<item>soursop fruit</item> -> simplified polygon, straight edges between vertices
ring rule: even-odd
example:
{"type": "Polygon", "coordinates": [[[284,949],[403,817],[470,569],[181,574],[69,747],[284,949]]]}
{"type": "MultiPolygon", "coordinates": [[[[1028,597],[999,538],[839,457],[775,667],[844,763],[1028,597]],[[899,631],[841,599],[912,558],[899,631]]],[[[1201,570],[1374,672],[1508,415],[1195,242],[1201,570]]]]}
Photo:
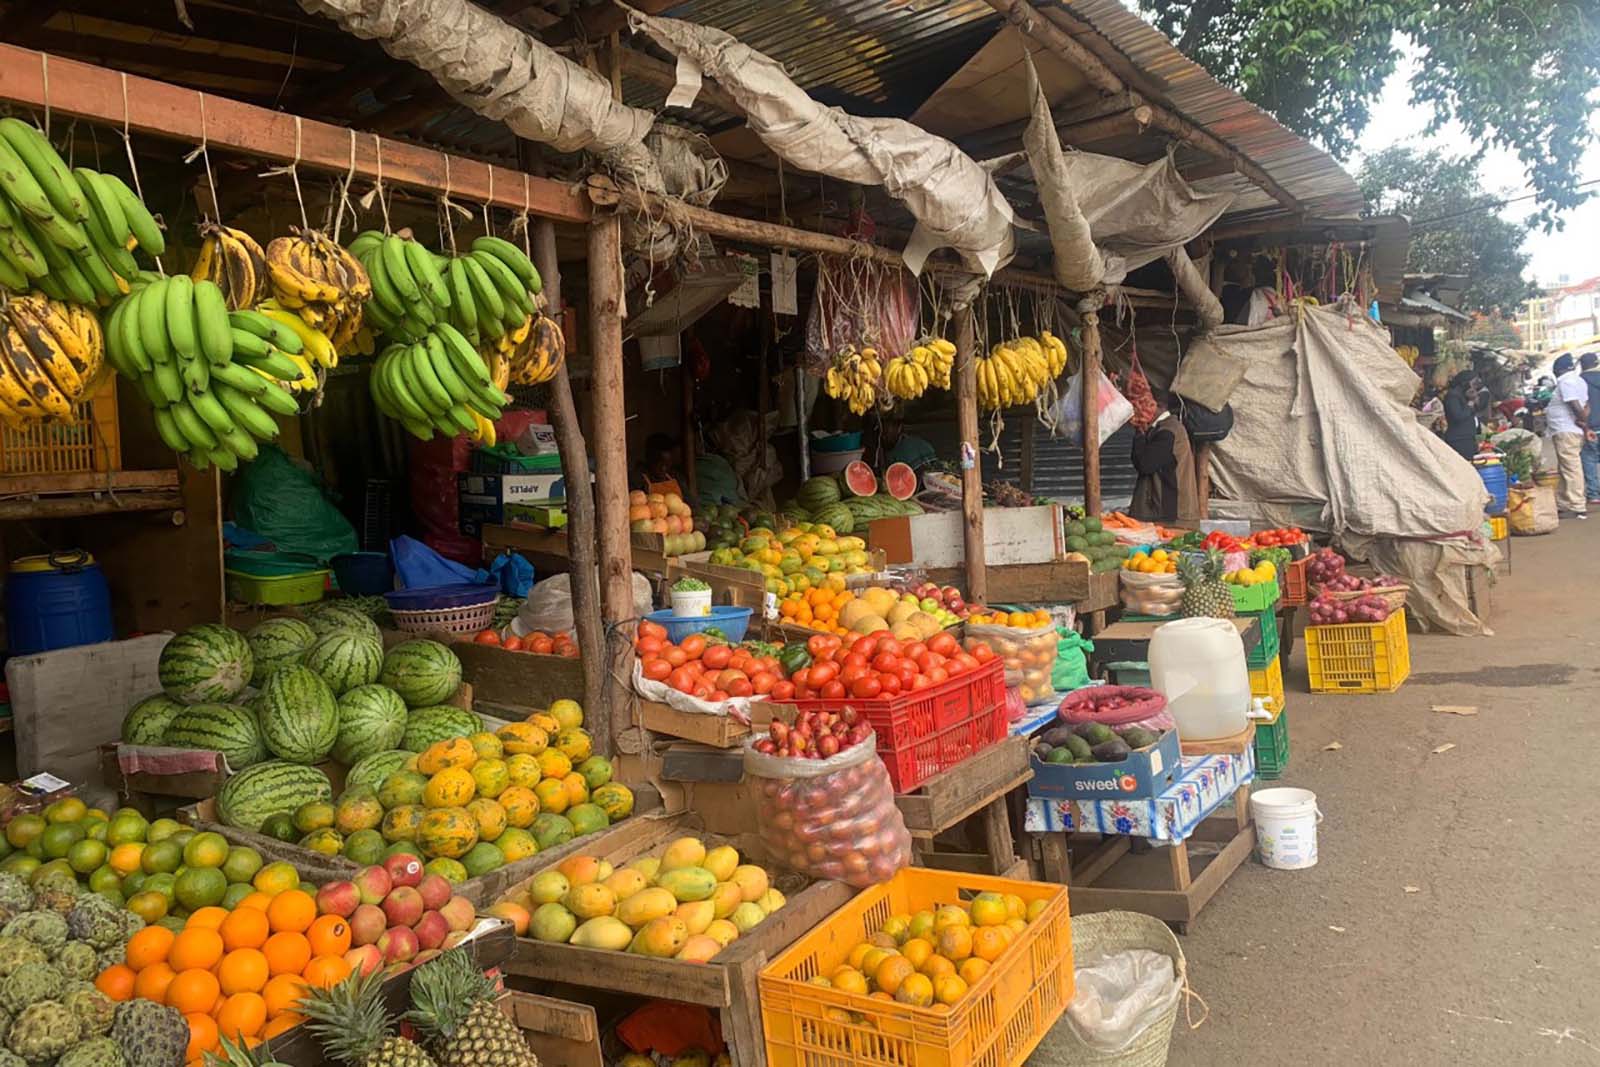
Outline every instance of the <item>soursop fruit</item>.
{"type": "Polygon", "coordinates": [[[56,1067],[125,1067],[125,1059],[118,1044],[109,1037],[99,1037],[77,1044],[57,1061],[56,1067]]]}
{"type": "Polygon", "coordinates": [[[121,1049],[128,1067],[171,1067],[183,1063],[189,1040],[189,1028],[182,1014],[174,1008],[139,999],[119,1003],[110,1035],[121,1049]]]}
{"type": "Polygon", "coordinates": [[[100,972],[112,966],[126,962],[126,955],[125,944],[119,944],[110,948],[102,950],[97,954],[97,967],[100,972]]]}
{"type": "Polygon", "coordinates": [[[115,1017],[117,1004],[91,985],[85,989],[79,989],[69,992],[62,998],[62,1002],[76,1018],[85,1037],[99,1037],[109,1034],[115,1017]]]}
{"type": "Polygon", "coordinates": [[[125,941],[124,922],[119,917],[123,914],[132,915],[98,894],[88,894],[78,898],[67,917],[69,936],[76,940],[86,942],[96,949],[105,949],[125,941]]]}
{"type": "Polygon", "coordinates": [[[49,956],[42,948],[21,936],[0,934],[0,980],[9,975],[24,963],[43,963],[48,961],[49,956]]]}
{"type": "Polygon", "coordinates": [[[78,1022],[63,1004],[55,1000],[42,1000],[30,1005],[18,1014],[7,1036],[7,1047],[31,1065],[46,1064],[60,1056],[79,1041],[80,1035],[78,1022]]]}
{"type": "Polygon", "coordinates": [[[86,941],[68,941],[55,956],[54,963],[65,979],[85,981],[90,980],[98,973],[95,948],[86,941]]]}
{"type": "MultiPolygon", "coordinates": [[[[12,1014],[0,1008],[0,1046],[2,1046],[9,1031],[13,1018],[12,1014]]],[[[0,1051],[4,1051],[1,1047],[0,1051]]]]}
{"type": "Polygon", "coordinates": [[[36,910],[23,913],[9,921],[0,933],[26,938],[51,955],[60,950],[68,938],[67,921],[64,916],[53,911],[36,910]]]}
{"type": "Polygon", "coordinates": [[[77,882],[65,876],[45,880],[34,887],[35,910],[56,913],[63,916],[72,910],[81,894],[77,882]]]}
{"type": "Polygon", "coordinates": [[[50,963],[29,963],[21,966],[0,982],[0,1008],[19,1016],[26,1007],[45,1000],[53,1000],[62,996],[65,991],[65,984],[62,974],[50,963]]]}

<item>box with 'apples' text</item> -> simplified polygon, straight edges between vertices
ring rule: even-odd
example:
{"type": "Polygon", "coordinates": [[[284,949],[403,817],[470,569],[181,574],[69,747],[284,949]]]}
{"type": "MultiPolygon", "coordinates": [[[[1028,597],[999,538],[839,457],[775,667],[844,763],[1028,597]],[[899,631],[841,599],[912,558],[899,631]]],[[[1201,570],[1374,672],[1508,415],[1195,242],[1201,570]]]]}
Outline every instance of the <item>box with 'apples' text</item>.
{"type": "Polygon", "coordinates": [[[507,505],[547,505],[564,503],[566,495],[564,478],[561,472],[527,474],[489,474],[461,473],[457,475],[458,501],[458,528],[467,536],[480,537],[483,525],[505,523],[507,505]]]}

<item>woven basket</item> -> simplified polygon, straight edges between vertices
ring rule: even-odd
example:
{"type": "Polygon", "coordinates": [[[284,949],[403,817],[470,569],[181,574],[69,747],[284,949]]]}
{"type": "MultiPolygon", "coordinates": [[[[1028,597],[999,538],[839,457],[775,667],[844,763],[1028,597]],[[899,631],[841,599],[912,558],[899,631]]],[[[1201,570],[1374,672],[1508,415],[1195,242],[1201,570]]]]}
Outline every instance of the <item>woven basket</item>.
{"type": "MultiPolygon", "coordinates": [[[[1163,921],[1146,915],[1123,910],[1072,916],[1073,956],[1079,961],[1105,953],[1133,949],[1144,949],[1165,954],[1173,959],[1179,981],[1186,984],[1186,960],[1177,938],[1163,921]]],[[[1163,1021],[1148,1028],[1128,1047],[1116,1053],[1106,1053],[1084,1044],[1070,1023],[1057,1027],[1051,1044],[1052,1062],[1057,1067],[1161,1067],[1167,1063],[1173,1025],[1184,997],[1179,996],[1163,1021]]]]}
{"type": "Polygon", "coordinates": [[[457,634],[472,634],[484,629],[492,622],[498,599],[492,599],[484,603],[460,607],[425,610],[390,610],[395,626],[399,630],[414,633],[442,632],[457,634]]]}
{"type": "Polygon", "coordinates": [[[1392,586],[1374,587],[1362,590],[1346,591],[1323,591],[1332,599],[1343,602],[1352,602],[1367,596],[1379,596],[1386,602],[1391,613],[1405,606],[1409,587],[1405,585],[1392,586]]]}

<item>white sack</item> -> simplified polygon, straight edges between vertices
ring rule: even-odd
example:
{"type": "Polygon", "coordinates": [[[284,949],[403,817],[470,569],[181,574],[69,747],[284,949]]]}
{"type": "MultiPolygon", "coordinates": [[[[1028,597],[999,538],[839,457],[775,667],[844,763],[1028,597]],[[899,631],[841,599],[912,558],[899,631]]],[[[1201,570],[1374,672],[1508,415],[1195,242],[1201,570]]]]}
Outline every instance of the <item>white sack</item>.
{"type": "MultiPolygon", "coordinates": [[[[1023,143],[1045,214],[1053,253],[1053,274],[1062,286],[1076,292],[1090,292],[1107,281],[1108,264],[1094,243],[1089,222],[1079,207],[1048,101],[1039,82],[1031,57],[1025,54],[1027,78],[1031,103],[1031,117],[1023,137],[1023,143]]],[[[1111,282],[1120,281],[1126,272],[1119,259],[1111,282]]]]}

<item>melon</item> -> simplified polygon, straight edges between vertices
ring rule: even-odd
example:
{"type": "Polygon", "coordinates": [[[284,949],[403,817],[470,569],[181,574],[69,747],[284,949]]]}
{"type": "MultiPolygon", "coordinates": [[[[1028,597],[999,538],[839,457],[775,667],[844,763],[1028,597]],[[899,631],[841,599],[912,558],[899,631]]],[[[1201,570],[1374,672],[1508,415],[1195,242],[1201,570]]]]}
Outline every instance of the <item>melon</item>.
{"type": "Polygon", "coordinates": [[[346,776],[346,789],[366,788],[377,791],[389,777],[399,771],[415,754],[406,750],[396,748],[370,754],[351,765],[346,776]]]}
{"type": "Polygon", "coordinates": [[[384,658],[378,680],[396,691],[409,707],[415,708],[440,704],[454,694],[461,682],[461,664],[455,654],[445,645],[426,639],[405,641],[391,649],[384,658]]]}
{"type": "Polygon", "coordinates": [[[164,743],[165,732],[175,716],[187,706],[159,692],[136,703],[128,712],[123,720],[120,737],[123,741],[132,744],[158,745],[164,743]]]}
{"type": "Polygon", "coordinates": [[[303,663],[325,682],[336,698],[349,690],[375,682],[383,664],[384,654],[381,642],[365,634],[347,630],[338,630],[321,637],[305,654],[303,663]]]}
{"type": "Polygon", "coordinates": [[[852,533],[855,527],[855,519],[852,511],[841,503],[835,503],[815,513],[813,517],[814,522],[828,526],[834,529],[835,533],[845,535],[852,533]]]}
{"type": "Polygon", "coordinates": [[[333,694],[318,675],[306,667],[292,665],[279,668],[263,686],[259,699],[261,732],[268,748],[281,759],[298,763],[311,764],[326,758],[338,739],[339,715],[333,694]]]}
{"type": "Polygon", "coordinates": [[[917,490],[917,477],[912,468],[905,463],[897,462],[889,465],[883,475],[883,488],[894,500],[903,501],[910,499],[917,490]]]}
{"type": "Polygon", "coordinates": [[[482,730],[483,726],[481,718],[472,712],[450,706],[419,707],[409,713],[399,748],[420,753],[434,743],[452,738],[465,738],[482,730]]]}
{"type": "Polygon", "coordinates": [[[819,475],[806,479],[796,496],[796,501],[805,511],[813,513],[831,504],[838,503],[841,497],[839,482],[832,475],[819,475]]]}
{"type": "Polygon", "coordinates": [[[252,684],[259,688],[277,667],[298,661],[317,640],[317,635],[311,627],[299,619],[285,616],[266,619],[248,632],[246,636],[253,658],[252,684]]]}
{"type": "Polygon", "coordinates": [[[232,776],[223,785],[216,798],[217,817],[225,825],[256,831],[270,815],[291,812],[304,804],[332,801],[332,786],[325,774],[315,768],[283,761],[270,761],[257,764],[232,776]]]}
{"type": "Polygon", "coordinates": [[[405,732],[408,714],[404,701],[392,689],[376,684],[364,684],[350,689],[340,696],[337,703],[338,719],[338,733],[331,754],[334,759],[347,765],[354,765],[376,753],[396,750],[405,732]]]}
{"type": "Polygon", "coordinates": [[[877,477],[865,462],[858,460],[850,463],[840,475],[840,480],[845,490],[850,494],[857,497],[866,497],[874,495],[878,488],[877,477]]]}
{"type": "Polygon", "coordinates": [[[167,643],[159,658],[158,673],[161,684],[167,695],[185,704],[211,703],[230,700],[244,690],[249,683],[253,672],[253,656],[244,636],[222,624],[205,623],[180,632],[167,643]]]}
{"type": "Polygon", "coordinates": [[[305,621],[319,638],[341,630],[364,634],[381,641],[382,635],[378,626],[372,619],[350,603],[341,601],[330,601],[320,603],[306,612],[305,621]]]}
{"type": "Polygon", "coordinates": [[[185,707],[173,717],[166,729],[161,744],[177,747],[213,750],[223,754],[230,770],[237,772],[267,758],[267,751],[254,714],[238,704],[196,704],[185,707]]]}

